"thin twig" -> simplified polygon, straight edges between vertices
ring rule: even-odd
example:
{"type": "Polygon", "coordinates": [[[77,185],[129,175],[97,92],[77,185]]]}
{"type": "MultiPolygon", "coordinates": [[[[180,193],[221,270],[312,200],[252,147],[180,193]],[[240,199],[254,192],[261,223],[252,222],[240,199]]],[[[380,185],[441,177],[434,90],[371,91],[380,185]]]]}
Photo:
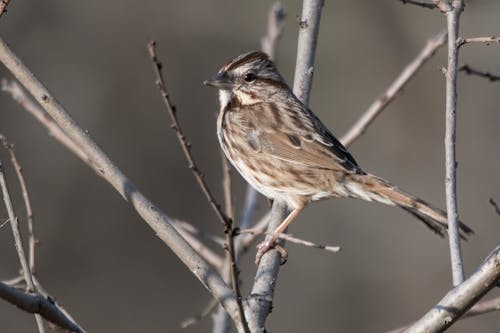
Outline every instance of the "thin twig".
{"type": "Polygon", "coordinates": [[[220,206],[216,201],[206,182],[191,153],[191,146],[188,142],[184,134],[177,117],[176,108],[171,101],[165,83],[162,72],[162,65],[157,56],[156,49],[156,45],[155,41],[151,41],[148,45],[148,50],[153,66],[156,78],[156,84],[159,89],[165,106],[171,118],[173,127],[180,143],[183,151],[191,169],[201,188],[219,219],[225,228],[226,240],[228,244],[228,252],[231,264],[231,279],[232,285],[235,295],[241,324],[245,333],[250,333],[246,319],[243,307],[238,275],[239,271],[236,262],[234,247],[234,232],[232,219],[223,212],[220,206]]]}
{"type": "Polygon", "coordinates": [[[453,289],[436,305],[419,320],[410,326],[405,332],[409,333],[424,332],[442,332],[452,325],[456,321],[470,308],[476,303],[490,290],[498,283],[500,276],[500,245],[489,255],[475,273],[462,283],[453,289]]]}
{"type": "Polygon", "coordinates": [[[267,33],[261,40],[261,47],[262,51],[268,55],[271,60],[275,60],[276,47],[279,40],[283,32],[285,23],[285,12],[283,6],[280,2],[275,2],[271,8],[268,15],[267,33]]]}
{"type": "MultiPolygon", "coordinates": [[[[6,178],[4,173],[2,161],[0,159],[0,186],[3,197],[4,202],[8,215],[10,222],[11,227],[15,246],[22,269],[24,279],[28,287],[28,292],[37,292],[36,288],[33,282],[33,278],[25,253],[23,246],[17,218],[15,215],[8,188],[6,178]]],[[[45,332],[45,330],[42,318],[36,313],[35,316],[39,332],[45,332]]]]}
{"type": "MultiPolygon", "coordinates": [[[[225,207],[226,213],[234,224],[234,214],[232,200],[231,177],[231,168],[227,159],[223,151],[221,149],[220,151],[222,162],[222,179],[225,207]]],[[[234,286],[233,280],[238,285],[232,289],[236,292],[240,292],[238,275],[234,280],[234,275],[232,267],[233,265],[232,258],[236,261],[239,259],[235,252],[235,245],[233,245],[232,250],[235,255],[231,255],[230,250],[226,251],[224,260],[221,259],[220,264],[217,266],[225,282],[234,286]]],[[[219,306],[217,311],[213,315],[213,328],[212,333],[225,333],[231,331],[230,317],[222,306],[219,306]]],[[[235,243],[234,234],[233,232],[229,233],[226,232],[226,242],[223,241],[222,246],[225,248],[229,247],[225,244],[235,243]],[[234,239],[229,240],[229,237],[234,239]]],[[[242,304],[242,310],[243,308],[243,302],[242,304]]]]}
{"type": "Polygon", "coordinates": [[[10,1],[11,0],[1,0],[0,3],[0,18],[6,11],[7,13],[7,6],[9,5],[10,1]]]}
{"type": "Polygon", "coordinates": [[[500,310],[500,297],[497,297],[492,299],[478,303],[477,303],[464,314],[460,319],[462,319],[480,315],[500,310]]]}
{"type": "Polygon", "coordinates": [[[464,72],[468,75],[475,75],[481,77],[486,78],[491,82],[499,81],[500,79],[500,75],[498,74],[493,74],[489,72],[481,71],[473,68],[466,64],[461,66],[457,71],[464,72]]]}
{"type": "Polygon", "coordinates": [[[0,142],[3,144],[4,148],[8,150],[11,160],[12,165],[13,165],[16,172],[21,189],[25,207],[28,226],[29,248],[29,266],[32,274],[35,274],[36,269],[35,266],[35,249],[37,242],[35,235],[34,226],[34,216],[31,204],[31,202],[26,182],[23,171],[23,169],[20,164],[15,153],[14,144],[9,144],[7,140],[4,136],[0,134],[0,142]]]}
{"type": "Polygon", "coordinates": [[[186,328],[195,324],[199,322],[213,311],[218,303],[216,300],[212,299],[202,310],[200,313],[194,316],[187,318],[181,322],[180,326],[183,328],[186,328]]]}
{"type": "Polygon", "coordinates": [[[42,106],[56,123],[77,146],[91,159],[91,163],[87,163],[102,177],[126,200],[130,202],[133,207],[148,225],[154,230],[156,234],[182,261],[201,282],[206,289],[223,305],[235,322],[239,322],[238,307],[232,291],[223,280],[219,273],[198,254],[170,223],[170,217],[162,211],[147,198],[139,190],[110,159],[104,152],[78,124],[73,120],[62,106],[56,99],[42,84],[10,49],[0,37],[0,60],[42,106]]]}
{"type": "Polygon", "coordinates": [[[365,112],[340,140],[346,146],[350,145],[363,134],[370,125],[381,112],[395,99],[405,86],[431,57],[435,54],[438,49],[446,43],[446,31],[442,31],[428,40],[425,46],[418,54],[403,70],[393,82],[381,96],[371,104],[369,108],[365,112]]]}
{"type": "MultiPolygon", "coordinates": [[[[265,332],[265,322],[272,309],[273,298],[281,261],[281,256],[278,251],[272,250],[263,255],[258,266],[250,296],[247,301],[247,316],[252,332],[265,332]]],[[[281,223],[285,219],[289,212],[285,204],[278,201],[274,201],[271,212],[270,221],[268,231],[274,231],[281,223]]],[[[278,244],[283,245],[281,239],[278,244]]]]}
{"type": "Polygon", "coordinates": [[[307,106],[309,103],[310,92],[312,87],[312,79],[314,71],[314,63],[319,30],[319,26],[324,0],[303,0],[302,13],[299,22],[299,32],[297,50],[297,56],[294,79],[293,91],[297,98],[303,102],[307,106]]]}
{"type": "Polygon", "coordinates": [[[234,219],[234,215],[232,199],[231,178],[231,167],[225,155],[221,149],[222,171],[222,182],[223,186],[225,209],[227,217],[232,220],[234,219]]]}
{"type": "Polygon", "coordinates": [[[25,293],[14,287],[8,285],[3,282],[0,282],[0,298],[5,300],[23,310],[27,312],[35,314],[37,316],[41,316],[51,323],[55,325],[60,329],[67,332],[84,333],[84,329],[74,321],[74,319],[50,297],[46,297],[39,293],[25,293]]]}
{"type": "Polygon", "coordinates": [[[205,239],[213,243],[222,249],[224,246],[225,239],[208,232],[200,229],[196,227],[191,223],[179,220],[172,220],[172,224],[178,229],[184,230],[186,232],[199,239],[205,239]]]}
{"type": "Polygon", "coordinates": [[[453,281],[454,286],[459,285],[464,279],[464,273],[463,262],[461,251],[457,199],[456,178],[456,122],[457,100],[457,84],[458,54],[459,48],[457,42],[459,30],[459,21],[464,5],[463,0],[453,0],[450,10],[446,12],[447,20],[448,42],[448,66],[445,74],[446,80],[446,110],[445,133],[445,163],[446,173],[445,178],[446,200],[450,253],[453,281]]]}
{"type": "Polygon", "coordinates": [[[463,38],[458,38],[457,41],[458,46],[460,47],[466,44],[475,43],[483,43],[487,45],[489,45],[493,43],[500,43],[500,38],[491,36],[492,37],[483,37],[463,38]]]}
{"type": "MultiPolygon", "coordinates": [[[[241,256],[248,251],[251,246],[256,240],[260,234],[242,234],[244,235],[239,235],[237,239],[237,243],[236,252],[238,256],[241,256]]],[[[269,224],[271,220],[271,211],[265,215],[254,225],[253,229],[260,231],[262,233],[267,229],[269,229],[269,224]]]]}
{"type": "Polygon", "coordinates": [[[404,4],[409,4],[418,6],[429,9],[434,9],[437,7],[436,4],[427,2],[428,1],[420,0],[398,0],[404,4]]]}
{"type": "Polygon", "coordinates": [[[490,197],[489,202],[493,207],[494,208],[496,213],[500,216],[500,208],[496,202],[492,197],[491,199],[490,197]]]}
{"type": "Polygon", "coordinates": [[[186,222],[172,221],[172,223],[177,229],[177,230],[186,241],[210,264],[215,267],[220,267],[223,261],[221,256],[220,256],[204,244],[196,235],[200,235],[201,231],[197,230],[191,225],[186,222]]]}
{"type": "MultiPolygon", "coordinates": [[[[312,242],[295,237],[291,234],[280,233],[276,234],[278,238],[297,244],[319,249],[335,253],[341,252],[341,247],[337,246],[332,246],[314,243],[312,242]]],[[[247,233],[255,235],[260,235],[264,234],[268,235],[275,234],[275,233],[267,231],[263,231],[262,229],[252,228],[254,229],[244,229],[240,231],[240,234],[245,234],[247,233]]]]}
{"type": "Polygon", "coordinates": [[[191,150],[191,145],[187,140],[178,120],[177,115],[176,108],[171,101],[168,93],[166,87],[162,72],[162,64],[159,60],[156,53],[156,41],[150,41],[147,47],[149,55],[153,65],[154,73],[156,78],[155,82],[159,89],[161,94],[162,100],[171,118],[172,123],[171,127],[174,129],[184,154],[195,177],[198,183],[214,211],[222,224],[227,228],[231,223],[230,219],[222,210],[220,204],[216,201],[214,196],[208,186],[201,171],[194,159],[191,150]]]}
{"type": "Polygon", "coordinates": [[[49,135],[58,141],[69,150],[83,161],[88,164],[93,168],[96,168],[91,163],[90,159],[61,129],[54,121],[40,106],[35,103],[31,99],[17,82],[13,80],[2,79],[1,86],[2,91],[6,92],[19,104],[42,124],[48,131],[49,135]]]}

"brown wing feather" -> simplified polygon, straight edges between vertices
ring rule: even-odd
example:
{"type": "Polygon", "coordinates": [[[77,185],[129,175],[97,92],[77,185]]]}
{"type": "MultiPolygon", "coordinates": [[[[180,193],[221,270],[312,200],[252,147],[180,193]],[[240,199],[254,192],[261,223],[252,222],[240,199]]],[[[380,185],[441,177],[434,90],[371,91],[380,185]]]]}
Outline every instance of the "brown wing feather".
{"type": "Polygon", "coordinates": [[[308,140],[304,137],[299,135],[283,132],[266,132],[259,135],[259,139],[262,151],[264,153],[270,154],[276,158],[295,164],[300,164],[308,167],[333,170],[338,171],[346,170],[346,163],[348,163],[347,170],[356,172],[359,168],[348,161],[345,155],[340,154],[333,150],[331,146],[327,146],[316,140],[308,140]]]}

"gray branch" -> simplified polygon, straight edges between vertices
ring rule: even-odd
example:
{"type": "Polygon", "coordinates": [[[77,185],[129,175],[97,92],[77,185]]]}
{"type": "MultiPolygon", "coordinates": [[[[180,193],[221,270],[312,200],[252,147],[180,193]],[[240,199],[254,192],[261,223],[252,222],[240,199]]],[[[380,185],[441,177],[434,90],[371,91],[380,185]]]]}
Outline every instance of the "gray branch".
{"type": "MultiPolygon", "coordinates": [[[[279,271],[281,260],[280,254],[274,250],[266,253],[262,258],[258,267],[250,296],[247,302],[247,311],[246,316],[248,320],[251,331],[261,333],[265,332],[265,321],[271,311],[275,288],[279,271]]],[[[268,230],[272,232],[276,229],[289,213],[285,204],[275,201],[273,205],[268,230]]],[[[284,245],[281,239],[277,244],[284,245]]]]}
{"type": "Polygon", "coordinates": [[[364,113],[340,140],[346,147],[350,145],[361,136],[383,110],[394,100],[407,84],[430,58],[432,57],[439,48],[445,44],[446,40],[446,31],[442,31],[428,40],[425,46],[418,54],[403,70],[399,75],[381,96],[374,101],[364,113]]]}
{"type": "Polygon", "coordinates": [[[225,308],[236,323],[240,321],[238,314],[236,301],[231,288],[227,286],[218,272],[211,267],[189,244],[176,230],[169,221],[169,217],[140,192],[137,187],[133,184],[90,137],[69,115],[63,107],[10,49],[0,37],[0,60],[32,95],[54,120],[57,124],[76,145],[83,150],[97,170],[99,175],[109,182],[124,199],[130,202],[136,211],[155,232],[162,241],[169,246],[172,250],[201,282],[207,289],[225,308]]]}
{"type": "Polygon", "coordinates": [[[456,121],[457,99],[457,88],[458,56],[459,46],[458,42],[459,21],[461,13],[463,10],[463,0],[454,0],[449,11],[446,12],[447,19],[448,39],[448,64],[446,72],[446,109],[445,132],[445,159],[446,167],[445,183],[449,241],[453,281],[454,286],[459,285],[464,279],[464,271],[461,250],[457,201],[456,184],[456,121]]]}
{"type": "Polygon", "coordinates": [[[5,300],[23,310],[27,312],[40,315],[48,321],[68,332],[72,332],[81,333],[85,332],[71,317],[68,313],[58,306],[58,305],[53,299],[44,296],[38,293],[30,294],[25,293],[18,289],[12,286],[10,286],[0,281],[0,298],[5,300]]]}
{"type": "MultiPolygon", "coordinates": [[[[21,237],[17,216],[15,215],[13,206],[8,188],[7,181],[3,169],[2,161],[0,159],[0,186],[4,202],[8,215],[14,240],[14,243],[20,264],[21,264],[23,276],[30,292],[37,292],[33,279],[33,276],[25,254],[21,237]]],[[[35,318],[39,333],[45,333],[45,329],[42,318],[37,314],[35,314],[35,318]]]]}
{"type": "Polygon", "coordinates": [[[307,106],[309,103],[310,93],[312,86],[312,80],[314,69],[315,56],[319,30],[319,26],[322,9],[324,4],[324,0],[304,0],[303,3],[302,12],[299,23],[299,30],[296,65],[294,78],[293,93],[307,106]]]}
{"type": "Polygon", "coordinates": [[[461,284],[453,289],[436,305],[419,320],[410,326],[405,332],[409,333],[426,332],[441,332],[445,330],[449,327],[490,290],[498,284],[500,277],[500,245],[486,258],[484,262],[473,275],[461,284]]]}

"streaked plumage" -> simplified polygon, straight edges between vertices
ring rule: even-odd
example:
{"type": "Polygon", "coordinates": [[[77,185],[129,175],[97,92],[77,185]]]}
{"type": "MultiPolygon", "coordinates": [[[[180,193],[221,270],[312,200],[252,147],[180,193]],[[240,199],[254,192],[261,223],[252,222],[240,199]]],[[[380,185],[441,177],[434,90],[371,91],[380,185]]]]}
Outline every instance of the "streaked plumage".
{"type": "MultiPolygon", "coordinates": [[[[332,197],[349,197],[399,206],[417,217],[438,234],[444,235],[446,231],[447,221],[444,213],[421,200],[402,191],[385,180],[364,172],[349,152],[317,117],[296,98],[277,70],[272,61],[262,52],[249,52],[232,60],[222,67],[218,73],[205,83],[219,89],[221,107],[217,121],[217,130],[220,143],[227,157],[244,178],[261,193],[269,198],[286,202],[294,211],[277,232],[282,232],[291,221],[309,202],[332,197]]],[[[460,228],[464,235],[473,231],[463,223],[460,228]]],[[[267,244],[266,250],[275,244],[267,244]]]]}

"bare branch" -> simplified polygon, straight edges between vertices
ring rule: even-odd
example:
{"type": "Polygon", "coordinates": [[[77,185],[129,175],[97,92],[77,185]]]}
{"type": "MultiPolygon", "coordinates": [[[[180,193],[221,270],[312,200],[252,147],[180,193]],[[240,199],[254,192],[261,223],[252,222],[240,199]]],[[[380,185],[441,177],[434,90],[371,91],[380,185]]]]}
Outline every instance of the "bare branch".
{"type": "Polygon", "coordinates": [[[459,30],[459,22],[461,13],[464,5],[463,0],[453,0],[451,9],[446,13],[447,19],[448,43],[448,64],[446,72],[446,110],[445,133],[445,163],[446,172],[445,179],[446,199],[448,226],[449,242],[453,282],[454,287],[458,285],[464,280],[464,271],[461,250],[456,185],[456,121],[457,99],[457,84],[458,52],[459,48],[457,42],[459,30]]]}
{"type": "Polygon", "coordinates": [[[55,98],[34,76],[16,55],[12,52],[4,41],[0,37],[0,60],[43,107],[66,134],[89,158],[100,176],[110,183],[121,196],[130,203],[138,213],[156,233],[159,238],[170,247],[173,251],[202,283],[207,289],[227,310],[235,322],[240,322],[236,300],[231,289],[224,282],[222,278],[189,244],[176,230],[169,221],[170,217],[163,212],[140,192],[135,185],[131,182],[90,137],[87,132],[80,128],[55,98]]]}
{"type": "Polygon", "coordinates": [[[254,220],[256,212],[258,207],[259,197],[259,193],[250,185],[248,185],[246,191],[244,206],[242,212],[239,225],[240,228],[243,229],[249,228],[254,220]]]}
{"type": "Polygon", "coordinates": [[[486,78],[491,82],[499,81],[500,79],[500,75],[498,74],[493,74],[489,72],[481,71],[473,68],[466,64],[461,66],[457,71],[464,72],[468,75],[475,75],[481,77],[486,78]]]}
{"type": "MultiPolygon", "coordinates": [[[[6,179],[3,168],[2,162],[0,159],[0,186],[3,197],[4,202],[8,215],[12,231],[15,246],[22,269],[24,279],[28,287],[28,292],[36,292],[36,288],[33,282],[33,278],[24,250],[22,242],[17,218],[15,215],[8,188],[6,179]]],[[[45,332],[43,321],[39,315],[35,314],[35,318],[37,323],[38,329],[41,333],[45,332]]]]}
{"type": "Polygon", "coordinates": [[[458,46],[460,47],[466,44],[475,43],[483,43],[487,45],[487,46],[493,43],[500,43],[500,38],[498,37],[476,37],[472,38],[458,38],[457,41],[458,46]]]}
{"type": "Polygon", "coordinates": [[[41,316],[51,323],[67,332],[72,332],[81,333],[85,332],[84,329],[79,326],[68,313],[57,304],[55,300],[49,297],[46,297],[38,293],[25,293],[17,289],[2,282],[0,282],[0,298],[5,300],[23,310],[30,313],[41,316]]]}
{"type": "MultiPolygon", "coordinates": [[[[462,320],[467,318],[476,316],[484,314],[491,312],[500,310],[500,297],[498,297],[490,300],[477,303],[464,314],[457,320],[462,320]]],[[[385,333],[400,333],[405,332],[405,330],[409,328],[412,323],[387,332],[385,333]]]]}
{"type": "MultiPolygon", "coordinates": [[[[262,256],[255,277],[254,284],[247,302],[247,316],[250,326],[252,332],[264,332],[265,322],[272,308],[273,298],[281,261],[281,257],[278,251],[272,250],[262,256]]],[[[288,210],[286,204],[275,201],[272,208],[268,230],[271,232],[275,230],[288,214],[288,210]]]]}
{"type": "Polygon", "coordinates": [[[255,224],[253,229],[261,232],[260,234],[256,233],[257,234],[243,234],[239,235],[237,239],[237,243],[236,252],[238,256],[240,256],[247,252],[250,247],[255,241],[257,237],[261,234],[265,232],[265,230],[269,228],[269,224],[271,220],[271,210],[267,214],[262,217],[260,221],[255,224]]]}
{"type": "Polygon", "coordinates": [[[9,5],[10,1],[11,0],[1,0],[0,3],[0,18],[6,11],[7,13],[7,6],[9,5]]]}
{"type": "Polygon", "coordinates": [[[404,4],[409,4],[418,6],[429,9],[434,9],[437,7],[436,4],[427,2],[428,1],[420,0],[398,0],[404,4]]]}
{"type": "Polygon", "coordinates": [[[4,136],[0,134],[0,141],[3,145],[8,151],[11,159],[11,162],[15,169],[21,189],[24,202],[25,206],[26,214],[28,225],[29,247],[29,266],[32,274],[35,274],[35,249],[37,242],[35,235],[34,226],[34,216],[31,204],[31,202],[26,182],[23,171],[23,169],[20,164],[15,153],[14,144],[9,144],[7,140],[4,136]]]}
{"type": "Polygon", "coordinates": [[[48,131],[50,135],[83,161],[88,164],[93,168],[96,168],[91,163],[90,159],[61,129],[47,113],[38,105],[33,102],[19,84],[13,80],[9,81],[3,78],[2,83],[2,91],[6,92],[11,95],[12,98],[41,123],[48,131]]]}
{"type": "Polygon", "coordinates": [[[312,87],[312,80],[314,69],[315,56],[319,30],[319,26],[324,0],[303,0],[302,13],[299,22],[299,30],[296,65],[294,79],[293,91],[297,98],[303,102],[307,106],[309,103],[310,92],[312,87]]]}
{"type": "Polygon", "coordinates": [[[395,99],[405,86],[423,66],[435,53],[439,48],[445,44],[446,40],[446,31],[442,31],[427,41],[425,46],[419,53],[403,70],[399,75],[381,96],[371,104],[362,116],[348,131],[341,139],[341,142],[346,146],[350,145],[363,134],[370,125],[381,112],[395,99]]]}
{"type": "Polygon", "coordinates": [[[479,267],[477,271],[461,284],[452,289],[443,299],[419,320],[404,331],[408,333],[419,332],[441,332],[445,330],[449,327],[490,290],[498,283],[500,276],[500,245],[486,258],[483,264],[479,267]]]}
{"type": "Polygon", "coordinates": [[[224,197],[225,206],[226,214],[230,220],[234,220],[234,214],[232,201],[231,178],[231,167],[229,163],[222,150],[221,149],[222,171],[222,178],[224,197]]]}
{"type": "Polygon", "coordinates": [[[462,319],[480,315],[495,311],[499,311],[500,309],[500,297],[497,297],[490,300],[481,302],[476,304],[465,313],[460,319],[462,319]]]}
{"type": "Polygon", "coordinates": [[[208,247],[202,243],[199,236],[203,233],[190,224],[186,222],[176,221],[172,221],[172,223],[176,228],[181,235],[208,263],[215,267],[220,267],[223,262],[223,258],[213,251],[208,247]]]}
{"type": "Polygon", "coordinates": [[[216,200],[208,186],[201,171],[194,160],[191,150],[191,145],[187,140],[177,117],[176,107],[172,103],[168,94],[162,72],[162,64],[159,60],[156,53],[156,41],[152,41],[148,43],[148,50],[153,66],[156,79],[156,84],[160,91],[163,102],[171,118],[172,123],[172,127],[175,131],[183,152],[196,179],[198,183],[210,204],[222,224],[228,227],[231,223],[230,219],[223,212],[220,205],[216,200]]]}
{"type": "Polygon", "coordinates": [[[188,222],[183,221],[176,219],[178,220],[172,220],[172,224],[179,230],[182,230],[201,240],[204,239],[209,241],[215,244],[221,248],[224,248],[225,239],[200,229],[188,222]]]}
{"type": "Polygon", "coordinates": [[[281,36],[284,29],[285,19],[286,15],[283,7],[280,2],[275,2],[269,12],[268,19],[267,30],[267,34],[261,40],[261,47],[262,51],[268,55],[271,60],[275,60],[275,55],[277,43],[281,36]]]}
{"type": "MultiPolygon", "coordinates": [[[[298,238],[290,234],[278,233],[277,236],[278,238],[297,244],[305,246],[319,249],[331,252],[336,253],[341,251],[341,247],[337,246],[332,246],[314,243],[309,241],[298,238]]],[[[255,235],[265,234],[268,235],[274,234],[273,232],[265,231],[262,229],[252,228],[254,229],[245,229],[240,231],[240,234],[245,234],[247,233],[255,235]]]]}
{"type": "Polygon", "coordinates": [[[218,304],[217,300],[212,299],[202,311],[198,314],[194,316],[187,318],[181,322],[180,326],[183,328],[186,328],[195,324],[202,320],[204,318],[211,313],[218,304]]]}

